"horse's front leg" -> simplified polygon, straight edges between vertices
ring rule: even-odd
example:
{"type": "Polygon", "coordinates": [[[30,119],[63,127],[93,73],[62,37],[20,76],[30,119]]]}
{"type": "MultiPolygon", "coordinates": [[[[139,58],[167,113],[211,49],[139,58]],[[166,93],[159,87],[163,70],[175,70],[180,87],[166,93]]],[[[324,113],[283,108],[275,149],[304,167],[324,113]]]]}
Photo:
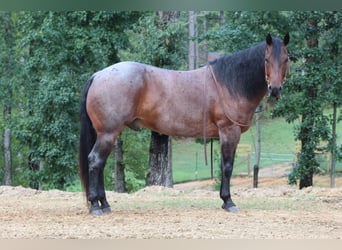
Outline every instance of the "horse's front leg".
{"type": "Polygon", "coordinates": [[[220,134],[221,151],[222,171],[221,187],[220,192],[220,196],[223,201],[222,208],[230,212],[238,212],[239,210],[234,203],[231,198],[230,185],[230,181],[233,169],[234,160],[236,148],[239,141],[240,140],[241,130],[239,126],[233,125],[233,126],[221,128],[219,132],[220,134]]]}

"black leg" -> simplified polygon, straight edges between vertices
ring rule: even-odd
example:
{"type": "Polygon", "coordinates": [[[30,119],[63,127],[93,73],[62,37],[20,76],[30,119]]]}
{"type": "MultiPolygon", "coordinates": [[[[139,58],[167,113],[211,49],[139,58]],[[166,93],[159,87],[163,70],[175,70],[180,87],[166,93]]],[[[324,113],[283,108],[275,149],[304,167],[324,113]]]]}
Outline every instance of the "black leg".
{"type": "Polygon", "coordinates": [[[231,198],[230,185],[230,181],[233,169],[233,163],[229,163],[225,164],[222,164],[222,176],[221,185],[220,196],[223,201],[223,203],[222,208],[230,212],[237,212],[239,211],[235,204],[232,200],[231,198]]]}
{"type": "Polygon", "coordinates": [[[103,173],[105,164],[108,156],[111,150],[113,144],[111,138],[114,138],[109,135],[100,135],[97,139],[93,149],[89,155],[89,186],[88,199],[91,205],[90,212],[92,215],[101,216],[105,212],[110,212],[110,208],[105,196],[104,181],[104,175],[103,173]]]}
{"type": "Polygon", "coordinates": [[[234,160],[236,148],[239,141],[241,132],[240,127],[236,126],[229,127],[220,129],[221,156],[222,158],[222,176],[221,183],[220,196],[223,201],[222,208],[230,212],[238,212],[238,209],[234,203],[231,198],[230,185],[230,181],[233,169],[234,160]]]}
{"type": "Polygon", "coordinates": [[[98,195],[101,206],[100,207],[103,213],[110,213],[111,211],[110,205],[108,203],[106,199],[106,197],[104,185],[104,169],[103,167],[100,171],[99,178],[99,186],[98,195]]]}
{"type": "Polygon", "coordinates": [[[98,200],[98,196],[99,176],[99,163],[97,160],[96,153],[93,153],[93,150],[89,156],[89,182],[88,199],[90,203],[91,207],[90,208],[90,213],[94,215],[102,215],[102,212],[99,205],[98,200]]]}

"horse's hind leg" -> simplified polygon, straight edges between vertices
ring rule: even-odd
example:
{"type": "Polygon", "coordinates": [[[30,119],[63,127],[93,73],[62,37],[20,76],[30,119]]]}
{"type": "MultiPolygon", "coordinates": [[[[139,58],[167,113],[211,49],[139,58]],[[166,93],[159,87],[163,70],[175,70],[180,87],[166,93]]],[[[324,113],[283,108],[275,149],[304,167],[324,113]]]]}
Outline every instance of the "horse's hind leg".
{"type": "Polygon", "coordinates": [[[104,169],[107,158],[113,147],[115,138],[113,134],[107,133],[109,134],[101,134],[97,136],[96,142],[91,152],[88,157],[89,163],[89,181],[88,200],[91,202],[90,213],[94,215],[101,215],[105,212],[110,212],[110,207],[106,199],[104,187],[104,169]]]}
{"type": "Polygon", "coordinates": [[[104,167],[100,169],[99,175],[99,179],[98,194],[99,201],[101,205],[100,207],[103,213],[110,213],[111,211],[110,205],[109,204],[106,199],[104,183],[104,167]]]}

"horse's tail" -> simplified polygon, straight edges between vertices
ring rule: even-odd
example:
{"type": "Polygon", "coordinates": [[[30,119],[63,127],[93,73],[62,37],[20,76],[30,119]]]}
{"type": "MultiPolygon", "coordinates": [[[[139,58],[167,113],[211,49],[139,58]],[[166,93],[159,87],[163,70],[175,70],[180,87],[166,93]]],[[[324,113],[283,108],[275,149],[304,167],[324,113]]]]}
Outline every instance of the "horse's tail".
{"type": "Polygon", "coordinates": [[[79,158],[79,173],[81,181],[83,185],[83,188],[86,194],[86,197],[88,197],[89,183],[89,168],[88,157],[95,143],[96,139],[96,133],[91,121],[88,115],[86,108],[86,102],[89,89],[93,81],[93,76],[88,81],[84,89],[82,98],[81,102],[80,115],[80,135],[79,158]]]}

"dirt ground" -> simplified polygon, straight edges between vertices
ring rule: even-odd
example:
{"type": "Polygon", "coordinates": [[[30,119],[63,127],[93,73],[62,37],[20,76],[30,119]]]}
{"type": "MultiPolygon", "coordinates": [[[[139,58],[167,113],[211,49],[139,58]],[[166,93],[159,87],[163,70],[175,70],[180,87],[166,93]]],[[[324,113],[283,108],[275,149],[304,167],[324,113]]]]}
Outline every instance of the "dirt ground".
{"type": "Polygon", "coordinates": [[[94,217],[88,214],[84,197],[82,193],[69,193],[56,190],[46,191],[40,191],[18,187],[0,186],[0,239],[126,239],[130,238],[147,239],[287,239],[342,239],[342,178],[335,179],[337,188],[329,189],[329,178],[316,176],[314,186],[300,191],[297,187],[287,185],[287,178],[279,176],[278,170],[274,169],[277,176],[269,177],[270,173],[260,173],[259,189],[252,189],[252,179],[248,177],[235,177],[232,181],[233,198],[241,211],[235,214],[226,212],[220,208],[221,204],[218,191],[213,191],[213,181],[202,181],[175,185],[175,188],[149,187],[132,194],[120,194],[112,192],[107,192],[107,197],[112,207],[113,212],[100,217],[94,217]]]}

